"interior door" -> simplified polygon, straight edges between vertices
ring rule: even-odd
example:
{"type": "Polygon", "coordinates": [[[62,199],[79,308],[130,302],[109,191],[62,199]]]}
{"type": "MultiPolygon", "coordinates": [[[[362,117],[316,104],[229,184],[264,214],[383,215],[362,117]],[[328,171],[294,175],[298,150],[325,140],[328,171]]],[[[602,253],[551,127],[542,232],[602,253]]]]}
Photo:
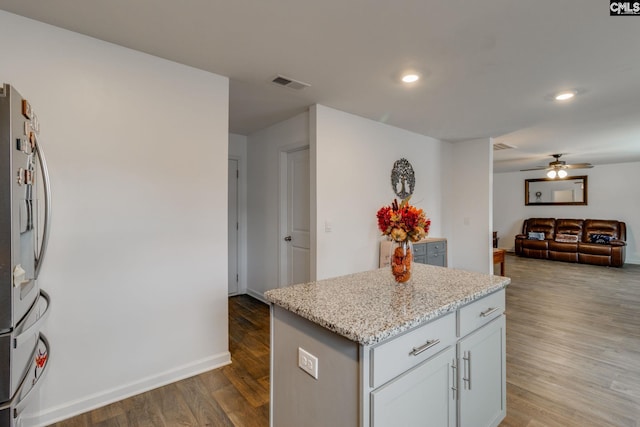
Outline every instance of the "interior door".
{"type": "Polygon", "coordinates": [[[228,293],[231,295],[238,293],[239,278],[238,263],[238,231],[239,226],[238,219],[238,163],[237,159],[229,159],[228,164],[228,293]]]}
{"type": "Polygon", "coordinates": [[[286,285],[308,282],[310,278],[310,200],[309,191],[310,187],[309,164],[309,147],[286,153],[286,234],[283,241],[286,246],[286,285]]]}

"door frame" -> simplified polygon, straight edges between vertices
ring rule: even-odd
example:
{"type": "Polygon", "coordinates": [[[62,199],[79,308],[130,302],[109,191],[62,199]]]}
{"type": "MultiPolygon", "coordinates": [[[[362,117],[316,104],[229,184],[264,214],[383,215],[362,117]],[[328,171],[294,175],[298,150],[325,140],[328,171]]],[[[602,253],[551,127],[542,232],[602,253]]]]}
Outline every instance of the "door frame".
{"type": "MultiPolygon", "coordinates": [[[[313,169],[312,164],[311,147],[308,141],[302,141],[297,143],[286,145],[279,148],[279,176],[278,199],[278,287],[287,286],[287,255],[288,245],[284,240],[287,230],[287,203],[288,181],[288,155],[293,152],[300,151],[305,149],[309,150],[309,159],[310,187],[312,186],[312,179],[311,172],[313,169]]],[[[310,280],[313,280],[312,268],[314,251],[312,247],[310,249],[310,280]]],[[[310,205],[310,216],[313,217],[313,206],[314,206],[311,188],[309,187],[310,205]]],[[[315,232],[315,224],[310,217],[310,234],[313,236],[315,232]]],[[[313,239],[311,236],[310,243],[312,245],[313,239]]]]}
{"type": "Polygon", "coordinates": [[[246,157],[235,155],[228,155],[228,160],[236,160],[238,163],[239,174],[238,183],[238,199],[237,204],[239,229],[238,230],[238,250],[237,257],[239,279],[238,284],[238,294],[243,294],[247,292],[247,186],[246,163],[246,157]]]}
{"type": "MultiPolygon", "coordinates": [[[[228,163],[229,172],[228,193],[228,201],[232,191],[235,191],[235,215],[236,229],[234,231],[231,225],[228,226],[228,264],[229,276],[231,279],[231,260],[235,260],[235,271],[236,275],[235,284],[235,291],[231,292],[228,289],[228,296],[238,295],[240,290],[240,267],[239,263],[240,243],[240,229],[239,225],[240,221],[239,206],[239,180],[239,160],[229,156],[228,163]],[[237,175],[235,178],[235,183],[232,188],[231,162],[235,163],[235,170],[237,175]],[[232,231],[235,233],[235,253],[232,252],[230,244],[232,231]]],[[[228,205],[228,219],[231,220],[232,207],[230,203],[228,205]]]]}

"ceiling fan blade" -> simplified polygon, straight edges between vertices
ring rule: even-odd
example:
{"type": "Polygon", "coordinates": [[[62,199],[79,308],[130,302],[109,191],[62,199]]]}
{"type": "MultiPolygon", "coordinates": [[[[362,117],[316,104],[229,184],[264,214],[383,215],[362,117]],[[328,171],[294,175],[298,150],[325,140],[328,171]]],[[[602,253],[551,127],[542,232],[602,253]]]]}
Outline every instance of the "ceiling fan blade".
{"type": "Polygon", "coordinates": [[[593,168],[593,164],[592,166],[590,163],[578,163],[574,164],[569,164],[565,165],[566,168],[571,169],[576,169],[593,168]]]}
{"type": "Polygon", "coordinates": [[[540,170],[544,170],[549,169],[548,167],[544,166],[540,166],[538,167],[527,169],[522,169],[519,171],[527,171],[540,170]]]}

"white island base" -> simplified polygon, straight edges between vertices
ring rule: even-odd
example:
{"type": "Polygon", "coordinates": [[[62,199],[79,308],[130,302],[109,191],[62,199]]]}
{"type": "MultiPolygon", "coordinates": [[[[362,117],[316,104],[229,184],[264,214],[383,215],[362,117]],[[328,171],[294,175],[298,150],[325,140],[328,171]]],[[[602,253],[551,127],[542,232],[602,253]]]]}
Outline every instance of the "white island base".
{"type": "Polygon", "coordinates": [[[470,273],[425,265],[410,286],[389,284],[383,270],[270,291],[267,296],[271,303],[271,427],[285,427],[446,426],[497,427],[506,414],[505,303],[504,287],[510,282],[508,278],[470,273]],[[385,286],[371,293],[377,279],[372,281],[373,272],[379,275],[385,286]],[[446,275],[448,286],[456,286],[450,292],[440,287],[446,275]],[[317,370],[317,379],[298,365],[305,365],[313,373],[315,363],[317,370]],[[346,290],[348,297],[338,290],[348,283],[353,285],[346,290]],[[451,284],[451,281],[467,280],[467,286],[451,284]],[[300,356],[300,349],[306,351],[312,357],[300,356]],[[354,301],[355,293],[364,292],[354,301]]]}

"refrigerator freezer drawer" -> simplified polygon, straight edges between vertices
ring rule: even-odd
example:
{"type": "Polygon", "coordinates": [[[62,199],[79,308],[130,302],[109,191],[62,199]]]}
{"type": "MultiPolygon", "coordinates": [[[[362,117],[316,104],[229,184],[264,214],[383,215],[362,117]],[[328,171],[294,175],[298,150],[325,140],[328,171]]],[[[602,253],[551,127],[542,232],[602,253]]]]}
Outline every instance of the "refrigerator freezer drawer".
{"type": "Polygon", "coordinates": [[[38,342],[26,376],[21,383],[14,398],[10,401],[4,404],[0,404],[0,427],[22,427],[21,416],[23,411],[29,404],[33,396],[37,394],[37,390],[41,386],[43,378],[47,371],[49,356],[49,343],[44,335],[39,334],[38,342]]]}
{"type": "Polygon", "coordinates": [[[42,290],[40,296],[27,315],[14,331],[0,336],[0,402],[9,401],[15,393],[30,368],[32,357],[37,346],[40,329],[49,312],[49,296],[42,290]]]}

